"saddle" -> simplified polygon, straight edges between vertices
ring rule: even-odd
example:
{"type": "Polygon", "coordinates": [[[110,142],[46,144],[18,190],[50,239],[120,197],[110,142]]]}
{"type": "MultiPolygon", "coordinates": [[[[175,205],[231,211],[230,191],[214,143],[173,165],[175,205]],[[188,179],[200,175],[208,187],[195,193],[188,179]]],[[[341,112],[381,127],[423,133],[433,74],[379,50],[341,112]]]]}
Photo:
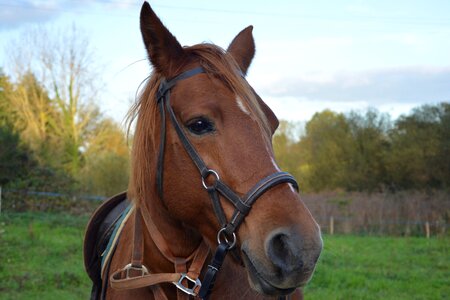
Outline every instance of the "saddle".
{"type": "MultiPolygon", "coordinates": [[[[93,284],[91,292],[91,300],[95,300],[102,299],[104,295],[102,295],[103,288],[102,275],[102,271],[105,267],[104,254],[108,254],[114,252],[115,245],[109,242],[116,236],[121,234],[117,229],[124,221],[124,217],[131,206],[130,202],[127,198],[127,192],[122,192],[105,201],[96,209],[88,223],[85,235],[84,244],[84,260],[85,268],[93,284]]],[[[106,262],[106,269],[109,265],[109,262],[106,262]]]]}

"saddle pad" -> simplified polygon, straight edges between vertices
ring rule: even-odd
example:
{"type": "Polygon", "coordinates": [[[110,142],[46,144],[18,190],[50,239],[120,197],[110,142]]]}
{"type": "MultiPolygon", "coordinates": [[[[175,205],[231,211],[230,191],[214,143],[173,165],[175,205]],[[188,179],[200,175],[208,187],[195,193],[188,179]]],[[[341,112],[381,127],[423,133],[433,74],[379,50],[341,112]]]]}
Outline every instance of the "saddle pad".
{"type": "Polygon", "coordinates": [[[120,236],[121,232],[129,217],[133,211],[135,207],[134,205],[129,205],[123,212],[120,217],[116,223],[113,231],[109,239],[107,246],[105,250],[102,254],[101,267],[101,278],[103,279],[105,275],[106,266],[108,266],[112,255],[114,251],[120,236]]]}

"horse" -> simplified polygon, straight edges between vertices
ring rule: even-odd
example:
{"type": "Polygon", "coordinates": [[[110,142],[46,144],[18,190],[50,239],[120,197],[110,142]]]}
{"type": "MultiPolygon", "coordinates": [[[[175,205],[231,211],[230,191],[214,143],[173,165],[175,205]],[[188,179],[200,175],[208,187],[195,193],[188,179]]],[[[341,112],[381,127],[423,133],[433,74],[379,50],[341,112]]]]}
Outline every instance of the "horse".
{"type": "Polygon", "coordinates": [[[311,279],[322,248],[320,228],[299,196],[297,182],[290,174],[281,171],[275,161],[271,138],[279,124],[277,117],[247,82],[245,77],[255,53],[252,25],[244,29],[234,38],[226,50],[215,45],[206,43],[183,47],[164,25],[148,3],[144,1],[140,15],[140,29],[149,61],[153,69],[129,115],[136,123],[133,139],[130,183],[127,191],[106,202],[94,215],[90,222],[85,239],[85,264],[89,275],[94,282],[93,299],[275,299],[280,298],[302,299],[302,289],[311,279]]]}

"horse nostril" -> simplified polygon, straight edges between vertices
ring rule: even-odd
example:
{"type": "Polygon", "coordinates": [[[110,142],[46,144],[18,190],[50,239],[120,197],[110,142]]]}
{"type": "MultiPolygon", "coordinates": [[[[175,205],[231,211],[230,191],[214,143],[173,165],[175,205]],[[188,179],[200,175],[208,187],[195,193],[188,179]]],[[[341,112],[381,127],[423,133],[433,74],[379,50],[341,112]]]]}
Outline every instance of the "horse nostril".
{"type": "Polygon", "coordinates": [[[269,258],[280,273],[285,274],[291,273],[292,271],[300,269],[303,267],[303,263],[301,259],[300,247],[298,247],[291,237],[287,234],[282,232],[278,232],[270,237],[267,241],[266,248],[266,253],[269,258]]]}

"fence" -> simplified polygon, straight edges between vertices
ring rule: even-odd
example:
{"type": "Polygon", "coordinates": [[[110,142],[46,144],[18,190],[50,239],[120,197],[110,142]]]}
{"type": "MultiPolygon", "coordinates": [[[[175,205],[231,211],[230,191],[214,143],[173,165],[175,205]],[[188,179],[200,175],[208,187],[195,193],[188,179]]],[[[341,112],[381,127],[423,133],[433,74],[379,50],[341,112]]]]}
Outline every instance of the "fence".
{"type": "Polygon", "coordinates": [[[322,232],[332,235],[336,233],[341,234],[357,233],[360,234],[392,234],[409,236],[410,235],[422,235],[428,238],[432,235],[445,235],[450,225],[442,222],[443,221],[412,221],[394,222],[387,220],[382,220],[377,224],[371,223],[361,227],[350,218],[335,218],[333,215],[327,220],[316,220],[320,225],[322,232]]]}
{"type": "Polygon", "coordinates": [[[107,200],[107,197],[95,195],[86,195],[75,193],[46,192],[29,190],[5,189],[0,186],[0,213],[5,210],[18,211],[58,211],[81,212],[88,212],[92,211],[92,208],[97,206],[99,201],[107,200]]]}
{"type": "MultiPolygon", "coordinates": [[[[329,234],[365,234],[388,235],[412,235],[429,237],[435,235],[446,235],[450,226],[450,194],[442,191],[437,191],[430,193],[419,192],[385,193],[372,194],[360,193],[325,193],[309,195],[300,195],[321,227],[322,231],[329,234]]],[[[107,198],[103,196],[81,195],[50,192],[4,189],[0,189],[0,212],[5,209],[17,211],[49,211],[91,212],[98,204],[97,202],[107,198]]]]}
{"type": "Polygon", "coordinates": [[[326,193],[311,195],[302,195],[302,198],[321,227],[323,232],[331,234],[339,233],[344,234],[351,234],[408,235],[417,235],[421,236],[444,235],[448,232],[450,216],[450,193],[440,191],[426,192],[379,193],[375,194],[357,193],[326,193]]]}

